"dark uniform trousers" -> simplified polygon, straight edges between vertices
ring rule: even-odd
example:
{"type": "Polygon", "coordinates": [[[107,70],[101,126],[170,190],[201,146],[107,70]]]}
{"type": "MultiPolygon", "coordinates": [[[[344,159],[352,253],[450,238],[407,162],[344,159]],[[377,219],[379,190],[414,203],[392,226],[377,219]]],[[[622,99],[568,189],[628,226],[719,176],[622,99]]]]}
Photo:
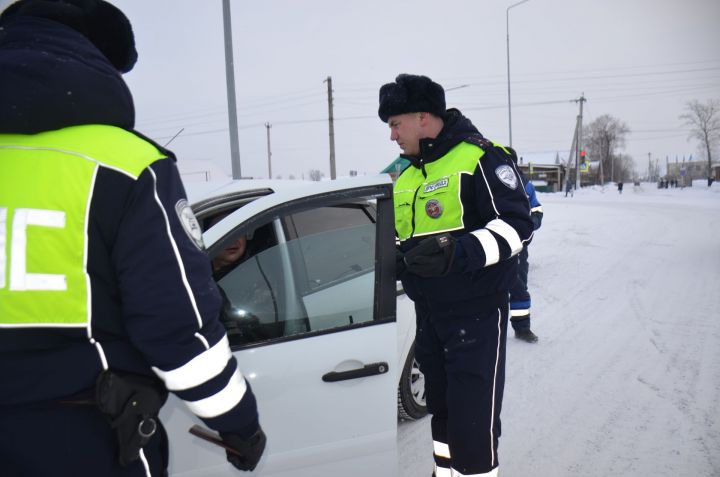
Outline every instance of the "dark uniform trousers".
{"type": "Polygon", "coordinates": [[[497,451],[501,428],[500,415],[505,379],[505,365],[508,312],[508,295],[504,293],[484,302],[480,309],[460,311],[454,308],[438,312],[416,302],[417,328],[415,354],[424,376],[428,411],[432,414],[431,429],[435,450],[434,455],[438,476],[445,475],[444,470],[451,468],[465,475],[488,473],[498,466],[497,451]]]}
{"type": "Polygon", "coordinates": [[[518,269],[517,278],[513,286],[510,290],[511,309],[520,311],[521,310],[525,313],[519,316],[513,316],[509,319],[514,330],[530,329],[531,325],[530,313],[531,299],[527,284],[529,267],[528,258],[528,250],[527,246],[523,246],[522,250],[518,255],[518,269]]]}
{"type": "Polygon", "coordinates": [[[88,405],[73,405],[51,403],[46,404],[15,406],[11,408],[0,408],[0,474],[4,477],[100,477],[159,477],[167,475],[168,452],[167,437],[162,424],[143,450],[150,472],[146,471],[144,463],[139,459],[124,468],[119,465],[116,454],[115,434],[109,423],[96,407],[88,405]]]}

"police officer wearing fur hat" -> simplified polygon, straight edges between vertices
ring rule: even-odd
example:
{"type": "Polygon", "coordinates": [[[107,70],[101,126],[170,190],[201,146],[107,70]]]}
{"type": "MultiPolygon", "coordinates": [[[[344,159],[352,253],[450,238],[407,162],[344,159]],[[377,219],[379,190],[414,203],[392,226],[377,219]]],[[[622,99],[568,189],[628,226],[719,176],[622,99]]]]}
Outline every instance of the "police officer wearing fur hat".
{"type": "Polygon", "coordinates": [[[399,176],[394,187],[395,226],[398,240],[398,274],[406,293],[415,303],[417,324],[415,354],[425,378],[427,404],[431,417],[435,476],[496,476],[498,469],[498,441],[500,434],[500,411],[503,397],[509,290],[517,275],[517,255],[531,238],[533,229],[527,196],[507,149],[484,138],[467,118],[456,109],[446,109],[443,87],[424,76],[401,74],[391,83],[383,85],[379,92],[379,117],[390,126],[390,139],[398,144],[410,164],[399,176]]]}
{"type": "Polygon", "coordinates": [[[157,415],[170,390],[233,450],[227,458],[239,470],[253,470],[259,462],[266,440],[258,419],[256,400],[229,347],[225,330],[218,318],[222,300],[212,276],[198,223],[188,205],[173,154],[135,131],[133,99],[120,74],[131,70],[137,58],[131,24],[122,12],[103,0],[19,0],[0,14],[0,387],[0,474],[10,476],[166,476],[168,461],[167,438],[157,415]]]}

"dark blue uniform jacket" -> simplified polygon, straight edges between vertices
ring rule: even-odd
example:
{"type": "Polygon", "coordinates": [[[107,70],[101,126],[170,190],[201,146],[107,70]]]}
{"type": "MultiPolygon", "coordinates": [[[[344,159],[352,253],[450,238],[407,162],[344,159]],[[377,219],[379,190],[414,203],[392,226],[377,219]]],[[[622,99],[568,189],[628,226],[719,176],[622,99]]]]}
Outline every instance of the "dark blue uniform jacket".
{"type": "MultiPolygon", "coordinates": [[[[513,258],[519,251],[512,252],[508,243],[501,235],[491,231],[499,252],[500,262],[488,265],[488,257],[484,248],[473,232],[481,229],[494,219],[500,219],[512,229],[524,245],[532,239],[533,224],[530,217],[528,200],[518,176],[516,188],[512,188],[502,182],[496,173],[498,167],[509,166],[515,168],[509,152],[484,138],[470,121],[455,109],[449,109],[444,119],[444,126],[437,138],[421,140],[421,152],[418,157],[401,156],[411,161],[410,167],[423,168],[424,164],[441,159],[448,151],[461,142],[468,142],[480,146],[484,151],[474,175],[463,174],[461,180],[461,196],[465,229],[450,232],[457,240],[456,256],[450,273],[443,277],[425,278],[406,272],[400,277],[407,295],[414,301],[441,312],[452,310],[470,310],[485,306],[494,308],[508,301],[508,291],[514,282],[517,274],[517,259],[513,258]]],[[[401,243],[401,250],[405,253],[426,237],[413,237],[401,243]]]]}
{"type": "MultiPolygon", "coordinates": [[[[167,157],[152,164],[135,180],[107,168],[99,168],[89,214],[87,270],[91,280],[93,337],[102,345],[110,368],[153,376],[152,367],[165,371],[177,369],[226,338],[225,329],[217,318],[222,301],[212,278],[208,256],[184,230],[174,206],[186,196],[172,153],[157,146],[167,157]],[[170,233],[177,245],[177,254],[171,247],[163,209],[169,220],[170,233]]],[[[0,31],[0,133],[30,134],[84,124],[106,124],[132,131],[134,124],[133,99],[121,76],[86,37],[60,23],[40,18],[21,17],[7,21],[0,31]]],[[[0,330],[0,413],[18,405],[55,401],[91,389],[103,367],[85,330],[48,328],[0,330]]],[[[243,399],[227,412],[204,420],[211,428],[242,434],[253,432],[257,425],[256,403],[251,392],[245,392],[243,399]]],[[[197,401],[220,392],[238,368],[234,356],[217,376],[191,388],[175,392],[184,401],[197,401]]]]}

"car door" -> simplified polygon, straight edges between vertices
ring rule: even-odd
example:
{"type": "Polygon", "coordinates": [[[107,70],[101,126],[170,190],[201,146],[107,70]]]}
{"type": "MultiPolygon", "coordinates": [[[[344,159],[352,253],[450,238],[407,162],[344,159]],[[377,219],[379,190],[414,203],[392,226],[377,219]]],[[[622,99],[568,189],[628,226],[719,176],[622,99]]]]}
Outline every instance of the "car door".
{"type": "MultiPolygon", "coordinates": [[[[257,398],[261,423],[268,437],[267,451],[257,470],[247,475],[280,476],[397,476],[396,439],[397,334],[395,321],[394,238],[390,184],[334,191],[313,196],[303,196],[263,209],[261,200],[228,216],[217,225],[228,232],[216,237],[209,233],[209,254],[213,259],[240,237],[247,239],[248,251],[241,262],[216,276],[224,295],[223,318],[234,353],[257,398]]],[[[236,471],[224,462],[224,450],[188,435],[187,430],[197,420],[175,400],[163,411],[171,441],[171,475],[196,476],[236,475],[236,471]]]]}

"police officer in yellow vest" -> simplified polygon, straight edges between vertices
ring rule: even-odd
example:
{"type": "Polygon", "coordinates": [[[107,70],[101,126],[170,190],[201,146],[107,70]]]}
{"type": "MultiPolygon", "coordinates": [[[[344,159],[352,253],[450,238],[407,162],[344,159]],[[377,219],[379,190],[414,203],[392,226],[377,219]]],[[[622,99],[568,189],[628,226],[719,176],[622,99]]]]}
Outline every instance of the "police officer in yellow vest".
{"type": "Polygon", "coordinates": [[[408,296],[415,302],[417,321],[415,353],[425,378],[427,404],[431,417],[435,476],[496,476],[498,469],[497,453],[504,382],[505,352],[509,301],[508,292],[517,275],[517,255],[531,238],[533,229],[527,197],[508,150],[489,141],[456,109],[446,110],[443,87],[424,76],[401,74],[396,80],[381,87],[379,94],[379,117],[390,126],[390,139],[397,143],[411,164],[399,175],[394,188],[395,223],[398,241],[398,275],[408,296]]]}
{"type": "Polygon", "coordinates": [[[238,452],[227,459],[241,471],[255,468],[263,452],[266,437],[260,427],[255,397],[230,351],[225,330],[218,319],[221,303],[196,219],[188,205],[173,154],[134,131],[134,110],[131,95],[120,74],[131,70],[137,57],[130,22],[120,10],[103,0],[19,0],[0,15],[0,384],[0,474],[4,476],[165,476],[168,462],[167,439],[157,415],[170,390],[209,427],[219,432],[226,444],[238,452]]]}

